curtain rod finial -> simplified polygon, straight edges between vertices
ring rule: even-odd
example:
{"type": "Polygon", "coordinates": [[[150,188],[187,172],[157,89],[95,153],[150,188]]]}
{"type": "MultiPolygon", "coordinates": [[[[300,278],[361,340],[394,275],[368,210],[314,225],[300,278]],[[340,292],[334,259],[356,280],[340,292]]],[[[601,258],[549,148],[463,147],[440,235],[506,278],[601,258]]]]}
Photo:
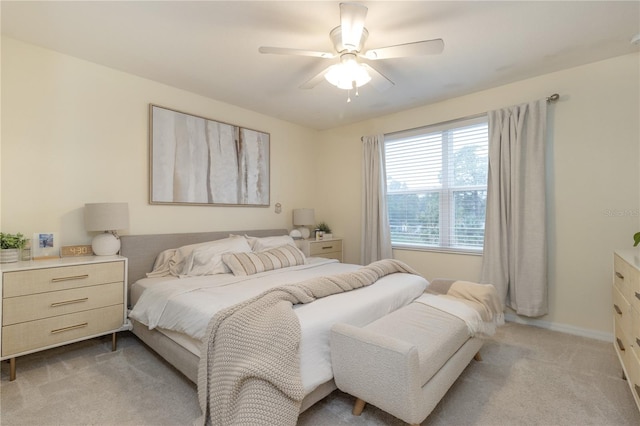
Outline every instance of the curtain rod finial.
{"type": "Polygon", "coordinates": [[[555,93],[546,98],[547,103],[548,102],[553,102],[558,100],[560,96],[556,93],[555,93]]]}

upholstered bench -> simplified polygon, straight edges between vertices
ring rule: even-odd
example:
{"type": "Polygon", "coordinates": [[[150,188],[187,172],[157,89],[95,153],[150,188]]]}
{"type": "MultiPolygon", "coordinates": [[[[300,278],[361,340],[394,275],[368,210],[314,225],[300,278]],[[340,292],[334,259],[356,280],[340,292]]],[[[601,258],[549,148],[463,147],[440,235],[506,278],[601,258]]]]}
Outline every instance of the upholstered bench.
{"type": "Polygon", "coordinates": [[[339,389],[358,398],[352,412],[359,416],[367,402],[412,425],[423,422],[473,358],[480,361],[479,350],[484,342],[478,337],[469,337],[468,327],[462,319],[422,303],[414,302],[361,328],[345,324],[335,324],[331,331],[331,353],[333,369],[336,384],[339,389]]]}

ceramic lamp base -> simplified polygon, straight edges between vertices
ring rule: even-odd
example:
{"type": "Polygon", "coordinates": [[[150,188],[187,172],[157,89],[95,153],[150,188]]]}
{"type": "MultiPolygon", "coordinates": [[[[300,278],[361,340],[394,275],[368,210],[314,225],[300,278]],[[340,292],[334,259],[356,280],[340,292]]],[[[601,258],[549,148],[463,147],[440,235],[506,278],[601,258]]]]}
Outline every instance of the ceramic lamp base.
{"type": "Polygon", "coordinates": [[[118,253],[120,249],[121,244],[119,238],[113,234],[109,232],[104,232],[106,233],[99,234],[95,236],[92,242],[92,249],[95,255],[114,255],[118,253]]]}
{"type": "Polygon", "coordinates": [[[301,228],[297,228],[300,232],[303,239],[308,239],[310,235],[310,231],[308,227],[299,227],[301,228]]]}

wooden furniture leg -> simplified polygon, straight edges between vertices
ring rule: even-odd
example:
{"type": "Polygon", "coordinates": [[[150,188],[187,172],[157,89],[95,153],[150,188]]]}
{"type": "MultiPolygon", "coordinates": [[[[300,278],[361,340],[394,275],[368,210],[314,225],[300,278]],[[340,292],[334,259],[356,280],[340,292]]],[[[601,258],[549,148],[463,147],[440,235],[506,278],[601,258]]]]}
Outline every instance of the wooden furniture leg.
{"type": "Polygon", "coordinates": [[[477,352],[474,357],[474,360],[478,361],[482,361],[482,358],[480,352],[477,352]]]}
{"type": "Polygon", "coordinates": [[[117,347],[117,335],[114,331],[114,333],[112,333],[112,351],[116,351],[117,347]]]}
{"type": "Polygon", "coordinates": [[[9,361],[10,365],[10,381],[14,381],[16,378],[16,360],[14,356],[12,359],[11,357],[9,361]]]}
{"type": "Polygon", "coordinates": [[[353,409],[352,414],[356,416],[360,416],[363,411],[366,404],[367,403],[363,400],[359,398],[357,398],[353,409]]]}

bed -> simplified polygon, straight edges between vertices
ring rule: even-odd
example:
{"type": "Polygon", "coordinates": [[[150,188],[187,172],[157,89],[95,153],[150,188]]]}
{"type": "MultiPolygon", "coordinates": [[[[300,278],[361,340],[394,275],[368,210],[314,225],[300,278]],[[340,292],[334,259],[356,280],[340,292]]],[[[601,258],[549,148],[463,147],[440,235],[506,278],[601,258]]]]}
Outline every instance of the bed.
{"type": "MultiPolygon", "coordinates": [[[[133,333],[189,379],[197,384],[199,356],[203,333],[202,328],[206,326],[207,318],[192,319],[186,310],[212,312],[276,286],[298,282],[315,277],[357,270],[359,265],[342,264],[332,259],[310,258],[289,267],[236,276],[231,273],[177,277],[173,276],[147,276],[153,269],[159,255],[165,255],[169,250],[200,243],[228,240],[230,235],[247,238],[252,251],[260,252],[271,247],[260,243],[275,240],[288,234],[286,229],[175,234],[133,235],[121,236],[121,254],[128,258],[128,287],[133,333]],[[153,305],[161,294],[168,295],[168,300],[159,305],[153,305]]],[[[294,309],[300,321],[302,336],[300,343],[300,368],[306,395],[301,407],[303,411],[336,389],[330,364],[329,333],[332,324],[341,322],[362,326],[409,303],[422,294],[428,283],[423,277],[407,274],[393,274],[368,287],[323,298],[307,305],[297,305],[294,309]]]]}

